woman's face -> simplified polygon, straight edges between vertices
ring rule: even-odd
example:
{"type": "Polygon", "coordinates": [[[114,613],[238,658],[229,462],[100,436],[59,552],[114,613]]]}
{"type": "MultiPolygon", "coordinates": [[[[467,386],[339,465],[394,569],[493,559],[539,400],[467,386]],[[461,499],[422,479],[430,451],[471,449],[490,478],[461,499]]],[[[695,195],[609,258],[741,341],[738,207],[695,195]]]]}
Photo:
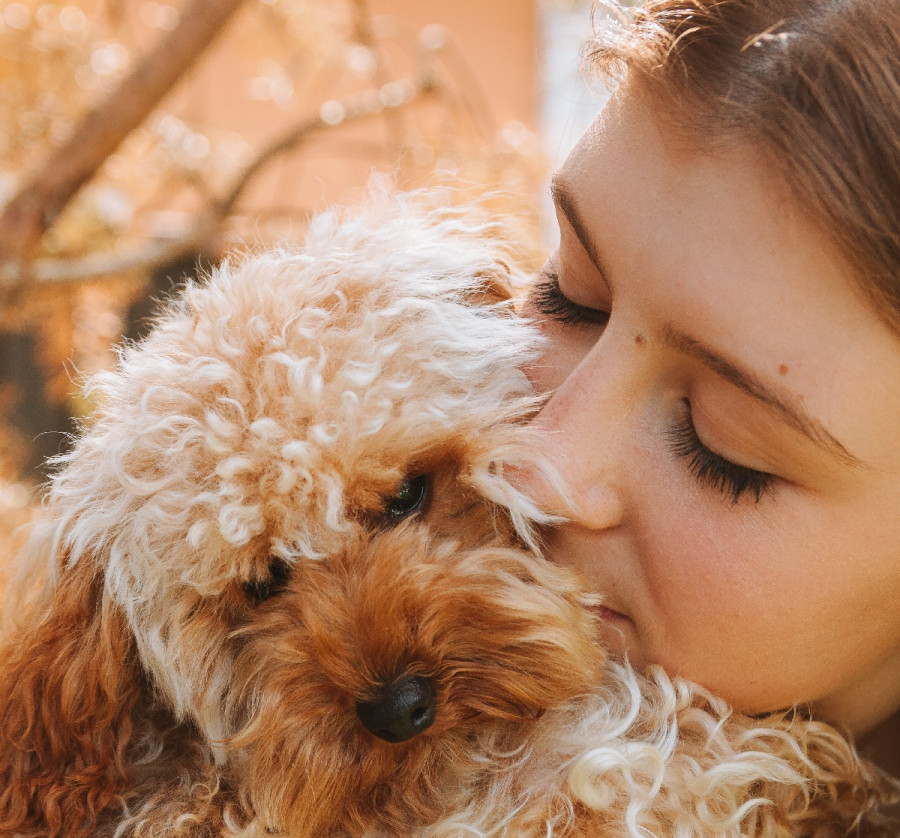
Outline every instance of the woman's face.
{"type": "Polygon", "coordinates": [[[900,706],[900,341],[876,316],[830,243],[749,147],[712,158],[667,141],[642,99],[625,90],[612,100],[553,180],[562,242],[531,291],[528,307],[551,343],[531,374],[540,390],[556,390],[538,419],[570,489],[574,511],[553,489],[530,476],[530,492],[572,521],[551,534],[548,556],[581,571],[606,598],[600,614],[607,640],[640,667],[651,662],[698,681],[750,712],[774,709],[798,702],[814,702],[822,716],[864,731],[900,706]]]}

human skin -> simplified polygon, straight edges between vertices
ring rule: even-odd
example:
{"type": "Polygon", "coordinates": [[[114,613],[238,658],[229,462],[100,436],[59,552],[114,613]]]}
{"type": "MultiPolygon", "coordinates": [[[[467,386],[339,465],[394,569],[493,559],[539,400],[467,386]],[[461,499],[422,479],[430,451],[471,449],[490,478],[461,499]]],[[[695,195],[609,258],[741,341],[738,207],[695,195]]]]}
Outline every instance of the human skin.
{"type": "Polygon", "coordinates": [[[819,716],[863,734],[898,711],[900,700],[900,339],[881,319],[832,243],[780,184],[777,171],[750,146],[704,151],[654,118],[647,98],[623,86],[553,178],[561,242],[533,288],[526,307],[550,341],[541,363],[529,371],[539,390],[554,392],[536,420],[569,489],[570,501],[533,474],[522,479],[542,505],[570,519],[548,536],[548,558],[579,569],[606,600],[600,612],[605,640],[639,667],[653,662],[707,686],[748,712],[760,712],[808,702],[819,716]]]}

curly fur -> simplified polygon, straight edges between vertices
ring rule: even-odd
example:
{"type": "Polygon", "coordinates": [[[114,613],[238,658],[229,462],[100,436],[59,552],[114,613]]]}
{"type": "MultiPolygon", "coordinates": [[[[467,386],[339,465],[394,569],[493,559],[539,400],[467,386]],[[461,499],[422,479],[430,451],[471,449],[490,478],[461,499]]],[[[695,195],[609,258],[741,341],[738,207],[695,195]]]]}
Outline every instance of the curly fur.
{"type": "Polygon", "coordinates": [[[593,631],[593,598],[574,575],[540,558],[533,532],[548,519],[504,477],[510,467],[536,468],[557,479],[526,423],[539,405],[519,367],[536,356],[540,336],[510,307],[515,241],[482,210],[439,208],[440,196],[380,197],[355,216],[326,213],[313,221],[305,247],[261,253],[226,264],[205,282],[190,285],[144,343],[123,350],[118,368],[90,384],[99,409],[53,478],[45,510],[11,583],[0,653],[0,834],[19,836],[377,836],[757,836],[890,834],[878,810],[892,790],[835,731],[793,714],[758,721],[739,716],[698,687],[606,661],[593,631]],[[385,742],[361,725],[357,710],[400,676],[419,676],[435,686],[436,716],[430,728],[402,744],[385,742]],[[428,476],[428,494],[420,506],[396,516],[385,503],[418,474],[428,476]]]}

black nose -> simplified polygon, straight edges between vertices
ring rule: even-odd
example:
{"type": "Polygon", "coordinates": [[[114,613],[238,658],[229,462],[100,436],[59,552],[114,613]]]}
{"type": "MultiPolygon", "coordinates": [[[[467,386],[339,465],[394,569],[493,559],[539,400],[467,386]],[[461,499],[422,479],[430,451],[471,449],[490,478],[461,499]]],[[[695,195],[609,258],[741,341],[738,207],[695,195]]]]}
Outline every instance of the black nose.
{"type": "Polygon", "coordinates": [[[361,722],[371,733],[388,742],[397,743],[411,739],[428,728],[435,720],[436,706],[433,686],[427,678],[419,676],[406,676],[396,680],[387,687],[377,701],[358,703],[356,709],[361,722]]]}

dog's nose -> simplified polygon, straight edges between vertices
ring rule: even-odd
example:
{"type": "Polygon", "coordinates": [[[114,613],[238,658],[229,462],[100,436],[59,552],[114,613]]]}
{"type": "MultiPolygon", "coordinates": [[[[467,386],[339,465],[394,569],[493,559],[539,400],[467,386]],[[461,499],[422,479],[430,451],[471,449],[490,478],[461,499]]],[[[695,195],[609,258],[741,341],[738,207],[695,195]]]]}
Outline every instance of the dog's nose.
{"type": "Polygon", "coordinates": [[[421,676],[405,676],[396,680],[387,687],[378,700],[371,702],[359,702],[356,708],[358,716],[362,723],[371,733],[388,742],[397,743],[409,740],[426,730],[434,722],[436,711],[436,703],[434,689],[429,679],[421,676]]]}

